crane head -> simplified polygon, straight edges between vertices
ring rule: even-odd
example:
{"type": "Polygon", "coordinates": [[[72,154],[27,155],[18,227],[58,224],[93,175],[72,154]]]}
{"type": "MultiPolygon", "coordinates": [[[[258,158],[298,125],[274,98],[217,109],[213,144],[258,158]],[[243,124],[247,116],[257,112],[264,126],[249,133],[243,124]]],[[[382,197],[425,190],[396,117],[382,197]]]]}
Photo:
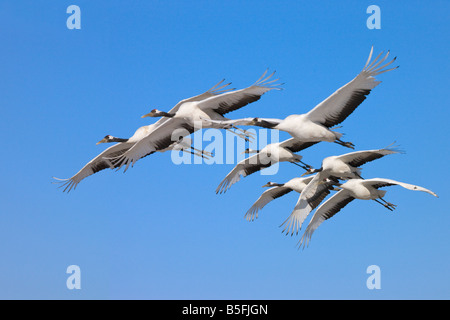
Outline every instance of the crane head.
{"type": "Polygon", "coordinates": [[[301,177],[303,176],[312,174],[322,171],[322,168],[318,169],[315,169],[311,167],[307,169],[306,172],[304,172],[301,176],[301,177]]]}
{"type": "Polygon", "coordinates": [[[146,114],[142,116],[141,117],[141,118],[152,117],[157,117],[160,112],[160,111],[156,109],[152,109],[154,110],[151,110],[151,112],[146,114]]]}
{"type": "Polygon", "coordinates": [[[102,143],[106,143],[111,142],[114,138],[114,137],[110,135],[106,135],[103,139],[96,143],[98,145],[102,143]]]}
{"type": "Polygon", "coordinates": [[[253,119],[247,122],[246,125],[254,125],[259,122],[259,118],[253,118],[253,119]]]}

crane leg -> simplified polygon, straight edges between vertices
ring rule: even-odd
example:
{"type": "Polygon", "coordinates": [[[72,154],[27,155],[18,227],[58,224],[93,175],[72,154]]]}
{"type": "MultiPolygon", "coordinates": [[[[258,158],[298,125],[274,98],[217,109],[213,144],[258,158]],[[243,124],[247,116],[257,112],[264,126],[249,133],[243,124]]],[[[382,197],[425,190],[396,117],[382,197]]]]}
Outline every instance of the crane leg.
{"type": "Polygon", "coordinates": [[[192,147],[190,148],[193,149],[193,150],[186,149],[182,149],[183,152],[188,152],[194,155],[201,157],[205,159],[209,159],[209,154],[208,156],[206,151],[205,153],[203,150],[198,151],[198,150],[192,147]],[[194,150],[195,150],[196,151],[192,151],[194,150]]]}
{"type": "Polygon", "coordinates": [[[309,166],[311,168],[310,166],[305,164],[306,165],[302,165],[292,161],[289,162],[300,167],[304,169],[304,170],[308,170],[310,168],[306,167],[309,166]]]}
{"type": "Polygon", "coordinates": [[[384,202],[382,202],[377,199],[373,199],[373,200],[382,205],[389,210],[392,211],[395,209],[395,205],[392,204],[385,201],[384,199],[380,198],[378,198],[382,200],[384,202]]]}
{"type": "Polygon", "coordinates": [[[199,154],[206,155],[208,157],[213,157],[213,154],[211,152],[203,150],[198,149],[191,146],[191,148],[190,146],[191,150],[198,152],[199,154]]]}
{"type": "MultiPolygon", "coordinates": [[[[238,136],[239,137],[244,139],[245,141],[250,142],[250,141],[249,137],[245,136],[244,134],[240,134],[240,133],[234,131],[227,128],[224,129],[238,136]]],[[[252,136],[251,138],[253,139],[252,136]]]]}
{"type": "Polygon", "coordinates": [[[255,137],[254,133],[248,131],[237,127],[235,125],[231,125],[231,129],[232,128],[238,131],[239,131],[246,136],[253,138],[255,138],[255,137]]]}
{"type": "Polygon", "coordinates": [[[345,142],[339,139],[336,139],[334,142],[345,147],[352,148],[350,149],[354,149],[355,145],[353,143],[349,142],[345,142]]]}
{"type": "Polygon", "coordinates": [[[311,165],[307,164],[300,160],[297,161],[300,162],[302,164],[306,167],[306,171],[308,169],[312,169],[313,167],[311,165]]]}
{"type": "Polygon", "coordinates": [[[380,197],[379,199],[383,201],[384,204],[392,208],[392,209],[396,209],[394,208],[398,206],[394,204],[393,204],[389,202],[388,202],[382,198],[380,197]]]}

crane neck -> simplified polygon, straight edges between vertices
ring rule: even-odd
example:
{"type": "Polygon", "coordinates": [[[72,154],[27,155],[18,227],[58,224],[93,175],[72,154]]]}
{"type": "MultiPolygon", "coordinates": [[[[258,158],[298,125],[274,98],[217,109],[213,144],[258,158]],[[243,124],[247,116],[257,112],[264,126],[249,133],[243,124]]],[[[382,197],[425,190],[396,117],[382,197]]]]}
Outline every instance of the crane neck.
{"type": "Polygon", "coordinates": [[[272,183],[271,186],[275,186],[280,187],[284,186],[284,184],[276,183],[272,183]]]}
{"type": "Polygon", "coordinates": [[[160,112],[156,115],[162,117],[167,117],[171,118],[175,116],[175,113],[169,113],[161,111],[162,112],[160,112]]]}
{"type": "Polygon", "coordinates": [[[268,122],[270,121],[264,120],[259,119],[256,123],[255,121],[255,125],[260,127],[272,129],[278,125],[278,123],[268,122]]]}

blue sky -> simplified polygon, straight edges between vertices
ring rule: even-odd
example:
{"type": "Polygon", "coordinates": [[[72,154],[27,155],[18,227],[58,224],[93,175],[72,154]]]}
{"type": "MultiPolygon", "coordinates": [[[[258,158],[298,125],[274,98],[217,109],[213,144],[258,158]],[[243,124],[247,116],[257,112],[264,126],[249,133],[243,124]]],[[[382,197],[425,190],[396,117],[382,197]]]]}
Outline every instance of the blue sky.
{"type": "MultiPolygon", "coordinates": [[[[304,1],[132,1],[16,1],[0,1],[0,87],[2,162],[0,245],[0,299],[450,299],[448,185],[448,105],[449,44],[448,1],[421,2],[363,1],[319,1],[312,3],[304,1]],[[52,177],[70,177],[105,147],[94,144],[107,134],[128,138],[136,128],[151,122],[139,117],[154,108],[168,110],[181,99],[202,93],[224,77],[240,89],[253,83],[265,69],[276,70],[285,90],[269,92],[259,101],[228,115],[233,118],[256,116],[278,118],[306,112],[360,72],[373,44],[376,52],[390,49],[401,68],[378,77],[383,81],[343,124],[346,139],[356,144],[358,150],[382,148],[396,141],[406,153],[390,156],[363,166],[364,177],[383,177],[424,186],[436,192],[440,198],[395,187],[388,188],[387,200],[399,206],[393,214],[372,201],[355,201],[317,230],[308,249],[297,251],[297,238],[283,236],[279,227],[298,200],[294,192],[268,205],[253,224],[243,220],[243,215],[263,190],[261,186],[269,180],[283,182],[302,173],[297,166],[282,163],[276,176],[255,175],[241,180],[222,196],[213,191],[234,165],[173,165],[169,153],[151,155],[126,172],[103,171],[83,181],[73,193],[65,194],[52,183],[52,177]],[[66,267],[75,264],[81,268],[81,290],[66,289],[66,267]],[[81,30],[68,30],[66,8],[73,3],[81,8],[81,30]],[[366,8],[373,3],[381,8],[381,30],[368,30],[366,8]],[[366,267],[377,264],[381,270],[381,290],[368,290],[366,267]]],[[[304,151],[304,161],[318,167],[323,157],[349,152],[346,148],[325,142],[304,151]]]]}

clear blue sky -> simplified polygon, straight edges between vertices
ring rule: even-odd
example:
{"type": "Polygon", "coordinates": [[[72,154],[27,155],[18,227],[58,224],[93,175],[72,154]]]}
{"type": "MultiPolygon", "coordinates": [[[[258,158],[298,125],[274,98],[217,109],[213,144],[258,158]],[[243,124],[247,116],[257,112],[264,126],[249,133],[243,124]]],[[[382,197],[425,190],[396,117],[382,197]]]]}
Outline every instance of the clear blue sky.
{"type": "MultiPolygon", "coordinates": [[[[4,1],[0,1],[0,89],[2,153],[0,232],[0,298],[55,299],[450,299],[449,212],[448,188],[449,44],[448,1],[375,1],[316,1],[176,1],[4,1]],[[290,114],[306,112],[356,75],[364,65],[372,44],[377,52],[390,49],[401,68],[378,77],[383,81],[343,124],[346,139],[355,143],[359,150],[385,147],[395,140],[407,154],[390,156],[364,166],[364,177],[384,177],[420,185],[435,191],[441,198],[396,187],[388,188],[387,200],[399,206],[393,214],[372,201],[355,201],[317,230],[307,251],[296,250],[297,238],[283,236],[278,226],[290,213],[298,198],[294,192],[268,205],[253,224],[242,218],[268,180],[283,182],[303,172],[291,164],[281,164],[277,176],[255,175],[242,180],[223,195],[216,195],[214,189],[234,165],[173,165],[169,153],[148,156],[125,174],[108,170],[87,178],[69,195],[52,185],[52,176],[70,177],[106,146],[94,144],[107,134],[128,138],[137,128],[153,121],[139,117],[154,108],[168,110],[181,99],[203,92],[224,77],[239,89],[253,83],[265,69],[276,70],[285,90],[267,93],[261,100],[229,115],[234,118],[253,116],[282,118],[290,114]],[[66,289],[66,267],[73,264],[80,266],[82,290],[66,289]],[[366,289],[366,267],[375,264],[381,268],[381,290],[366,289]],[[73,3],[81,7],[81,31],[66,28],[67,7],[73,3]],[[366,8],[373,3],[381,7],[381,30],[368,30],[366,8]]],[[[324,142],[303,152],[304,160],[317,167],[323,157],[348,152],[347,148],[324,142]]]]}

